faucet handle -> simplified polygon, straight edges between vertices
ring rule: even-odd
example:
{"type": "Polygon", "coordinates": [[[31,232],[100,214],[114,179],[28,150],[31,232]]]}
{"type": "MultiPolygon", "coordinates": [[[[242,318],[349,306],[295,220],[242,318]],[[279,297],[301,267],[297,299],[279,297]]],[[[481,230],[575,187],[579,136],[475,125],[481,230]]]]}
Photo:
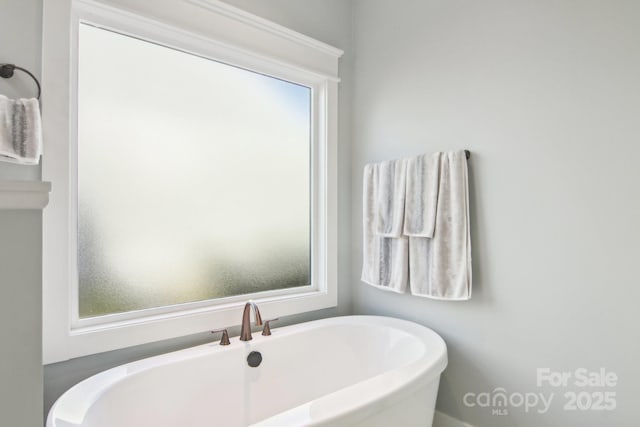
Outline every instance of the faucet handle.
{"type": "Polygon", "coordinates": [[[226,328],[222,328],[215,330],[211,331],[212,334],[220,332],[222,332],[222,336],[219,345],[226,346],[226,345],[230,345],[230,342],[228,332],[226,328]]]}
{"type": "Polygon", "coordinates": [[[275,318],[267,320],[264,321],[264,325],[262,333],[263,336],[270,336],[271,334],[270,326],[270,322],[279,320],[278,318],[275,318]]]}

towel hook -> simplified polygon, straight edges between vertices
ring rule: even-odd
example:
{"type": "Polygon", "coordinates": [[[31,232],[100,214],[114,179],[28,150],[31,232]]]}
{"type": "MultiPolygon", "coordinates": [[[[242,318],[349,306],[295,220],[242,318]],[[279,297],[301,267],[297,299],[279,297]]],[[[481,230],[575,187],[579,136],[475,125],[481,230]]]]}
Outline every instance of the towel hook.
{"type": "Polygon", "coordinates": [[[4,64],[0,64],[0,77],[7,79],[13,77],[15,69],[22,71],[31,77],[34,81],[37,87],[37,99],[40,100],[41,91],[41,87],[40,83],[36,77],[28,70],[14,64],[2,63],[4,64]]]}
{"type": "Polygon", "coordinates": [[[471,155],[470,151],[468,150],[464,150],[464,152],[467,160],[468,159],[469,159],[471,155]]]}

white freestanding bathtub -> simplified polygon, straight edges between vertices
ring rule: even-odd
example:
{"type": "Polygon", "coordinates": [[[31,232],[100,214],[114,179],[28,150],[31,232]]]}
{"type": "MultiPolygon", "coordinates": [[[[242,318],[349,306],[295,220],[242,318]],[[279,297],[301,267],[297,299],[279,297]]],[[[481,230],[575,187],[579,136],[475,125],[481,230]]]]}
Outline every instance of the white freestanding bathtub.
{"type": "Polygon", "coordinates": [[[370,316],[346,316],[326,319],[274,329],[268,338],[256,332],[252,341],[244,342],[232,337],[230,345],[207,344],[130,363],[105,371],[79,383],[60,397],[49,413],[46,427],[224,427],[247,426],[259,427],[312,426],[403,427],[431,426],[440,376],[447,363],[446,345],[435,332],[418,324],[393,318],[370,316]],[[248,367],[247,356],[251,351],[260,351],[263,361],[257,368],[248,367]]]}

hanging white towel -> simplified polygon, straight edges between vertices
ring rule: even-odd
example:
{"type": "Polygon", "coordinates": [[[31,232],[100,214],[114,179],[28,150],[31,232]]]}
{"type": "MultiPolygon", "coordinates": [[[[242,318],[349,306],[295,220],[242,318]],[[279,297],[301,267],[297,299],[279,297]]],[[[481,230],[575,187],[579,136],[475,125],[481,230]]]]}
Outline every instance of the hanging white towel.
{"type": "Polygon", "coordinates": [[[369,164],[364,167],[363,192],[363,265],[361,278],[364,282],[381,289],[402,293],[406,291],[408,280],[408,237],[385,237],[377,235],[377,202],[379,194],[380,172],[378,164],[369,164]]]}
{"type": "Polygon", "coordinates": [[[42,151],[41,119],[38,99],[10,99],[0,94],[0,161],[29,165],[38,164],[42,151]]]}
{"type": "Polygon", "coordinates": [[[471,297],[472,283],[471,254],[468,196],[468,177],[466,157],[464,151],[441,153],[440,160],[438,194],[433,238],[421,237],[409,237],[409,262],[410,288],[413,295],[445,300],[466,300],[471,297]]]}
{"type": "Polygon", "coordinates": [[[400,238],[403,233],[403,228],[405,208],[406,182],[406,161],[403,159],[380,162],[377,166],[378,172],[378,182],[376,194],[376,232],[379,236],[400,238]]]}
{"type": "Polygon", "coordinates": [[[407,159],[406,197],[404,223],[404,235],[416,237],[433,237],[435,227],[437,203],[439,187],[440,164],[441,152],[431,153],[407,159]]]}

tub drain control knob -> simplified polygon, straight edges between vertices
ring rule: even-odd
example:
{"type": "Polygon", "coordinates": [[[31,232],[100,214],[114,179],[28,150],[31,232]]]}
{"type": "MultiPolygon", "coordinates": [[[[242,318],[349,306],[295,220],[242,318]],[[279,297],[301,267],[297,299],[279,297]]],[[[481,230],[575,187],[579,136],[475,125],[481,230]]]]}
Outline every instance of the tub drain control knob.
{"type": "Polygon", "coordinates": [[[262,361],[262,357],[261,353],[256,351],[251,351],[247,357],[247,361],[249,366],[252,367],[256,367],[260,365],[262,361]]]}

